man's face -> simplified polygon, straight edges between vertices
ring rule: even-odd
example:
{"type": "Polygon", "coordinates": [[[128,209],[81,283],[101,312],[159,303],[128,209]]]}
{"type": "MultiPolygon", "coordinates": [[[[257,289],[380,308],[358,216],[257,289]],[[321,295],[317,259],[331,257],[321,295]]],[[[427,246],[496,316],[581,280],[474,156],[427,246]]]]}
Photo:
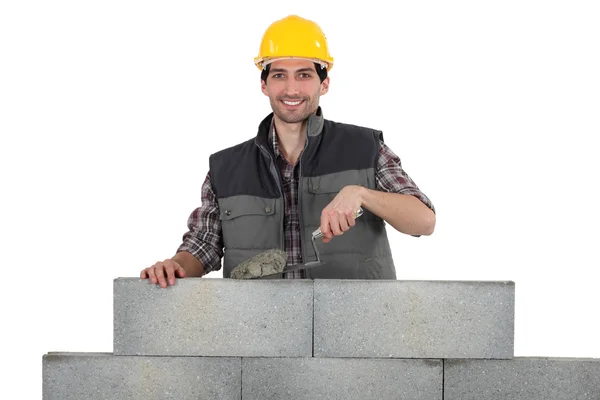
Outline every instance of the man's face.
{"type": "Polygon", "coordinates": [[[288,123],[295,123],[302,122],[317,110],[320,96],[328,92],[329,76],[321,83],[313,62],[304,60],[295,60],[291,59],[276,61],[270,64],[270,70],[266,82],[262,81],[261,86],[262,92],[269,97],[273,112],[282,121],[288,123]]]}

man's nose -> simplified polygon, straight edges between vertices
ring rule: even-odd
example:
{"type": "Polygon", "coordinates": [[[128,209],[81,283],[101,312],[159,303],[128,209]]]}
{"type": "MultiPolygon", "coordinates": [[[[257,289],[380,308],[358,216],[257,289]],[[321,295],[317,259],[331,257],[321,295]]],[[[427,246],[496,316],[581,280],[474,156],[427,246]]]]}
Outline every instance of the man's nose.
{"type": "Polygon", "coordinates": [[[299,92],[298,82],[295,81],[297,80],[291,79],[287,81],[286,88],[286,94],[289,95],[297,95],[299,92]]]}

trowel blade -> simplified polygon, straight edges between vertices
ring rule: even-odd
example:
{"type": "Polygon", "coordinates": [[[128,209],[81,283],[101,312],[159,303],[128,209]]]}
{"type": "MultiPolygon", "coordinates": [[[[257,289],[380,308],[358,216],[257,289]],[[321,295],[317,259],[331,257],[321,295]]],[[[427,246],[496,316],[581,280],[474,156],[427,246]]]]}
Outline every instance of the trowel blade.
{"type": "Polygon", "coordinates": [[[313,261],[303,264],[297,264],[289,266],[286,266],[282,272],[275,273],[261,276],[256,278],[251,279],[278,279],[277,276],[280,276],[285,273],[292,272],[300,270],[306,270],[323,266],[328,264],[322,261],[313,261]]]}

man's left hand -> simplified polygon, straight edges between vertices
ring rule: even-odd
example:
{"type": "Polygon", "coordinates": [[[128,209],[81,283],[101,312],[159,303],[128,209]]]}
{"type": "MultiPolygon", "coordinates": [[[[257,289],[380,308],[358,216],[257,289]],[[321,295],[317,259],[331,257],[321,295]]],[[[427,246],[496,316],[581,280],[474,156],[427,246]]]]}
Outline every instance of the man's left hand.
{"type": "Polygon", "coordinates": [[[323,242],[328,243],[336,236],[341,235],[355,225],[355,214],[362,204],[362,194],[365,189],[364,187],[355,185],[350,185],[344,187],[328,205],[323,210],[321,214],[321,223],[320,228],[323,235],[323,242]]]}

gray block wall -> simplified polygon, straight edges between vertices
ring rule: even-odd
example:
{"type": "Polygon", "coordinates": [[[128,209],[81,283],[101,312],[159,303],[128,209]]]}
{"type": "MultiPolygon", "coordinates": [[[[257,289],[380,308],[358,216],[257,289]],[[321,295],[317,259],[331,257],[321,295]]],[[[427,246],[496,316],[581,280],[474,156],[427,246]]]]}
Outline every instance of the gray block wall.
{"type": "Polygon", "coordinates": [[[156,400],[185,400],[212,399],[237,400],[241,399],[241,358],[205,357],[182,357],[114,356],[110,354],[50,353],[43,357],[43,400],[129,400],[133,399],[156,400]]]}
{"type": "Polygon", "coordinates": [[[164,289],[137,279],[117,279],[114,285],[114,351],[116,355],[246,356],[267,357],[342,357],[406,358],[511,358],[513,354],[514,332],[514,282],[458,282],[319,280],[287,280],[241,281],[226,279],[195,279],[179,280],[177,286],[164,289]]]}
{"type": "Polygon", "coordinates": [[[178,280],[175,286],[164,289],[145,280],[131,278],[114,280],[114,355],[208,356],[308,357],[312,355],[313,283],[307,280],[266,280],[244,281],[229,279],[211,279],[191,278],[178,280]]]}
{"type": "Polygon", "coordinates": [[[441,360],[366,359],[338,358],[334,359],[320,358],[291,359],[274,358],[242,359],[243,378],[242,398],[246,400],[271,400],[288,399],[303,400],[326,399],[361,400],[370,399],[377,400],[408,399],[431,400],[442,400],[442,382],[443,369],[441,360]]]}
{"type": "Polygon", "coordinates": [[[446,360],[444,369],[445,375],[445,400],[555,400],[600,400],[600,359],[584,359],[523,357],[510,360],[446,360]]]}
{"type": "Polygon", "coordinates": [[[282,280],[248,281],[190,278],[179,280],[175,286],[164,289],[138,278],[121,278],[114,281],[114,353],[49,353],[43,356],[43,399],[50,399],[374,399],[450,400],[525,399],[600,399],[600,359],[568,359],[514,358],[514,282],[282,280]]]}
{"type": "Polygon", "coordinates": [[[314,282],[314,357],[383,357],[406,358],[490,358],[505,359],[514,357],[514,282],[466,282],[384,281],[378,282],[343,280],[322,280],[314,282]]]}

